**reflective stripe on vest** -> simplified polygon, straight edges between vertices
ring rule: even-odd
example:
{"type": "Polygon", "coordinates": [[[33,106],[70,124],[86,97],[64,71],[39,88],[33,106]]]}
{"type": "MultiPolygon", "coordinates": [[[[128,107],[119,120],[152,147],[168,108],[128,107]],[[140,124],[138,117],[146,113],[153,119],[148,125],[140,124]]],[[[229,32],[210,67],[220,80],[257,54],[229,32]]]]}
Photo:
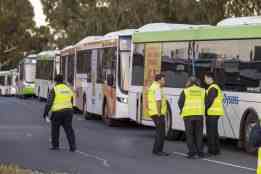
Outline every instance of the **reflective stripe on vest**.
{"type": "Polygon", "coordinates": [[[54,87],[55,97],[53,102],[52,109],[51,109],[53,112],[69,108],[67,109],[73,108],[71,98],[72,100],[73,94],[73,93],[71,89],[64,84],[59,84],[54,87]]]}
{"type": "Polygon", "coordinates": [[[222,116],[224,115],[224,111],[223,102],[224,97],[221,90],[219,86],[215,84],[211,84],[207,90],[207,94],[208,94],[211,88],[215,88],[217,91],[217,96],[214,100],[211,106],[208,108],[207,113],[208,116],[222,116]]]}
{"type": "Polygon", "coordinates": [[[261,174],[261,148],[258,148],[258,154],[257,167],[257,172],[255,173],[260,174],[261,174]]]}
{"type": "Polygon", "coordinates": [[[185,97],[185,101],[183,109],[181,113],[181,115],[184,119],[184,117],[195,116],[200,116],[205,114],[205,91],[204,89],[199,87],[195,85],[194,85],[190,87],[189,87],[184,90],[185,97]]]}
{"type": "Polygon", "coordinates": [[[163,93],[163,91],[160,87],[160,84],[157,82],[153,82],[153,84],[149,87],[147,95],[148,108],[148,115],[150,116],[159,115],[158,109],[157,106],[156,95],[156,91],[159,90],[161,91],[161,110],[160,114],[162,115],[166,115],[167,111],[167,102],[166,97],[163,93]]]}

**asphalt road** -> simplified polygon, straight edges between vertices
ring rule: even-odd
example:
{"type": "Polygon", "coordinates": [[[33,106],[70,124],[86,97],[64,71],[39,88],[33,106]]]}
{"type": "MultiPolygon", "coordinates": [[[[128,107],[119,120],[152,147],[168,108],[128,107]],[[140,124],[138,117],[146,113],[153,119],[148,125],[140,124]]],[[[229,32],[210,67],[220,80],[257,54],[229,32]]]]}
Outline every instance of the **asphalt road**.
{"type": "Polygon", "coordinates": [[[48,148],[50,143],[49,138],[50,129],[48,124],[43,121],[42,116],[44,104],[34,99],[25,100],[16,98],[0,97],[0,163],[9,164],[16,164],[23,167],[33,169],[50,172],[51,171],[62,172],[74,174],[163,174],[167,173],[186,174],[254,174],[256,166],[256,157],[245,153],[237,149],[235,145],[229,141],[225,142],[222,147],[222,153],[219,157],[214,157],[197,160],[190,160],[185,158],[184,155],[187,151],[185,143],[180,141],[167,141],[165,147],[165,151],[173,153],[168,157],[158,157],[151,154],[154,133],[154,129],[135,126],[108,127],[99,120],[92,120],[86,121],[80,115],[75,115],[73,124],[75,129],[78,147],[78,151],[74,153],[68,151],[68,146],[63,131],[61,133],[61,140],[62,150],[58,151],[50,151],[48,148]]]}

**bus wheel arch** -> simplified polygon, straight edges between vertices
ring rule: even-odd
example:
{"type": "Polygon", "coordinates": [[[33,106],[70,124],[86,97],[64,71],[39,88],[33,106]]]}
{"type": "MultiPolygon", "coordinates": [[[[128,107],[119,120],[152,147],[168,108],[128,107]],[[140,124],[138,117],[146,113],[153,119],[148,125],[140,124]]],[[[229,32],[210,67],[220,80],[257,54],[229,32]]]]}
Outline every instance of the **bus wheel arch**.
{"type": "Polygon", "coordinates": [[[249,143],[249,135],[251,131],[251,130],[257,122],[258,120],[258,115],[256,111],[252,108],[248,108],[244,113],[241,120],[240,126],[239,143],[239,147],[244,149],[246,152],[250,153],[254,153],[256,152],[256,148],[252,147],[249,143]]]}

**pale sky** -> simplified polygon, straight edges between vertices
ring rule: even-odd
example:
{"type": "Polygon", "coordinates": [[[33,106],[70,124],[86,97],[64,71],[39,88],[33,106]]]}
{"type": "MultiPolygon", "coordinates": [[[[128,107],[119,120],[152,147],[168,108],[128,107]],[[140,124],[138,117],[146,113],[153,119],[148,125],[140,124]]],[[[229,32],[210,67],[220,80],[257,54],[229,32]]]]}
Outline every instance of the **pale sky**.
{"type": "Polygon", "coordinates": [[[42,7],[43,8],[40,0],[29,0],[33,6],[34,8],[34,15],[35,13],[34,19],[36,23],[37,27],[38,26],[46,25],[46,21],[45,20],[46,16],[44,15],[43,11],[42,7]]]}

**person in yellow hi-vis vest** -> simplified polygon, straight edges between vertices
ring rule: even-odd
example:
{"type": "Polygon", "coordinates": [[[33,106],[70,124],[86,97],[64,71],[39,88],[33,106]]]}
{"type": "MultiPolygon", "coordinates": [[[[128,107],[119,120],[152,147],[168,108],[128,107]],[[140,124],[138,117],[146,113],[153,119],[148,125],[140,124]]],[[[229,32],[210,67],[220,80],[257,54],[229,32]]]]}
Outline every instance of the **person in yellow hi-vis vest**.
{"type": "Polygon", "coordinates": [[[210,72],[204,75],[204,80],[208,87],[206,94],[206,102],[205,100],[206,108],[206,126],[208,151],[209,155],[219,155],[220,153],[219,133],[218,132],[218,121],[221,116],[224,116],[223,97],[222,91],[220,87],[215,83],[214,78],[214,74],[210,72]]]}
{"type": "Polygon", "coordinates": [[[196,77],[191,77],[186,84],[185,88],[182,92],[179,98],[178,104],[181,112],[181,115],[184,120],[186,136],[186,140],[188,148],[188,151],[187,158],[192,159],[198,158],[198,157],[202,158],[204,157],[203,146],[203,116],[205,113],[205,89],[201,88],[198,83],[196,77]]]}
{"type": "Polygon", "coordinates": [[[155,124],[156,130],[155,140],[153,148],[153,154],[160,156],[168,156],[169,154],[163,151],[165,135],[165,118],[167,111],[167,101],[162,89],[165,84],[165,75],[161,74],[157,74],[155,77],[155,80],[149,88],[148,91],[147,96],[148,108],[148,114],[151,118],[155,124]]]}
{"type": "Polygon", "coordinates": [[[71,153],[72,152],[76,151],[75,135],[74,131],[72,127],[73,109],[73,98],[74,94],[72,90],[65,84],[63,82],[63,76],[61,75],[56,75],[55,80],[56,83],[54,87],[51,91],[48,98],[43,117],[47,118],[50,109],[52,113],[51,118],[51,133],[52,145],[51,150],[59,150],[59,131],[61,125],[63,127],[67,137],[69,143],[70,149],[71,153]]]}

